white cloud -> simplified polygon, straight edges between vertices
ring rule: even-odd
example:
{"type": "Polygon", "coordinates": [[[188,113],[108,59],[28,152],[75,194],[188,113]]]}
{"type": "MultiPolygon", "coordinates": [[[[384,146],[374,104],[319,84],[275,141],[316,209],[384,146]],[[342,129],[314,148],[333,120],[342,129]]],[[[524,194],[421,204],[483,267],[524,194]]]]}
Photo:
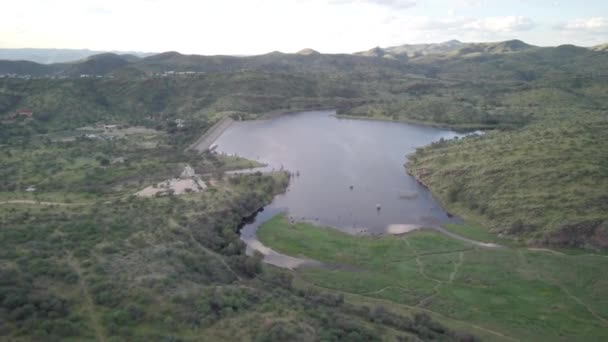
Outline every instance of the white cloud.
{"type": "Polygon", "coordinates": [[[505,17],[490,17],[472,21],[464,25],[463,28],[482,30],[492,32],[503,32],[526,31],[530,30],[536,26],[533,20],[529,18],[521,16],[507,16],[505,17]]]}
{"type": "Polygon", "coordinates": [[[90,7],[86,9],[85,14],[98,15],[112,15],[113,12],[110,9],[101,7],[90,7]]]}
{"type": "Polygon", "coordinates": [[[581,31],[601,33],[608,32],[608,18],[600,17],[594,17],[592,18],[571,20],[571,21],[557,25],[555,28],[568,31],[581,31]]]}
{"type": "Polygon", "coordinates": [[[457,6],[462,7],[470,7],[481,6],[485,4],[485,1],[481,0],[454,0],[454,4],[457,6]]]}
{"type": "MultiPolygon", "coordinates": [[[[506,5],[498,0],[241,0],[52,0],[6,0],[3,7],[3,13],[10,13],[0,20],[0,47],[52,47],[89,48],[99,50],[179,51],[185,53],[218,54],[256,54],[276,50],[289,52],[308,47],[324,52],[345,52],[366,50],[374,46],[387,46],[408,43],[436,42],[454,39],[465,41],[493,41],[517,38],[538,45],[554,45],[568,43],[591,45],[599,44],[608,37],[607,18],[601,6],[578,16],[583,19],[568,21],[569,12],[561,6],[558,12],[550,13],[550,9],[540,9],[528,4],[541,2],[541,0],[517,0],[506,5]],[[561,19],[559,30],[553,30],[561,19]]],[[[585,8],[592,7],[585,2],[585,8]]]]}
{"type": "Polygon", "coordinates": [[[470,18],[456,17],[451,16],[447,18],[414,17],[404,18],[403,22],[411,29],[426,31],[447,30],[495,32],[495,33],[521,31],[531,30],[535,25],[533,21],[529,18],[525,17],[508,16],[504,17],[470,18]]]}
{"type": "Polygon", "coordinates": [[[403,20],[406,26],[412,29],[424,31],[449,30],[462,29],[467,22],[467,20],[463,18],[452,18],[442,19],[427,17],[410,17],[403,20]]]}
{"type": "Polygon", "coordinates": [[[407,8],[412,7],[416,5],[416,1],[400,0],[367,0],[368,2],[376,4],[381,5],[387,6],[393,8],[407,8]]]}
{"type": "Polygon", "coordinates": [[[416,5],[416,1],[404,0],[331,0],[330,3],[337,4],[372,4],[376,5],[385,6],[394,9],[403,9],[413,7],[416,5]]]}

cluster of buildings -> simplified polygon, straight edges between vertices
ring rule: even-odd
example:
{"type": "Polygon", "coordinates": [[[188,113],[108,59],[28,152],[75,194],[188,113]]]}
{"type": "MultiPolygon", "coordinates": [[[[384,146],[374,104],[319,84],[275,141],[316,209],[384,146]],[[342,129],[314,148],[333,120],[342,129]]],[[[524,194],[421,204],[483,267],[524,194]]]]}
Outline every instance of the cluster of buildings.
{"type": "Polygon", "coordinates": [[[106,78],[110,79],[116,77],[112,75],[103,75],[85,74],[81,74],[80,73],[79,78],[99,78],[97,79],[106,78]]]}
{"type": "Polygon", "coordinates": [[[35,77],[31,75],[25,75],[10,73],[12,74],[0,74],[0,78],[10,78],[27,79],[25,80],[40,78],[47,78],[45,77],[35,77]]]}
{"type": "MultiPolygon", "coordinates": [[[[0,78],[13,78],[29,80],[32,79],[59,79],[82,78],[107,79],[112,79],[116,77],[113,75],[104,75],[88,74],[70,75],[72,76],[64,75],[49,75],[35,76],[27,74],[19,74],[11,73],[9,74],[0,74],[0,78]]],[[[143,77],[160,77],[183,76],[191,76],[196,75],[205,74],[205,72],[190,71],[165,71],[163,72],[152,73],[148,73],[143,77]]]]}
{"type": "Polygon", "coordinates": [[[9,115],[9,119],[14,119],[20,117],[31,118],[34,116],[34,112],[32,110],[28,109],[20,109],[14,112],[9,115]]]}
{"type": "Polygon", "coordinates": [[[179,119],[175,119],[176,126],[178,129],[182,129],[185,128],[185,120],[178,118],[179,119]]]}
{"type": "Polygon", "coordinates": [[[136,193],[137,196],[147,197],[173,195],[180,195],[188,193],[204,191],[207,187],[207,185],[203,180],[200,175],[196,173],[194,169],[187,164],[178,178],[172,178],[148,187],[136,193]]]}
{"type": "Polygon", "coordinates": [[[161,77],[180,76],[191,76],[196,75],[205,74],[205,72],[189,71],[165,71],[163,72],[146,74],[149,76],[156,77],[161,77]]]}
{"type": "Polygon", "coordinates": [[[103,75],[85,74],[81,74],[77,76],[59,75],[49,75],[35,76],[27,74],[19,74],[11,73],[9,74],[0,74],[0,78],[12,78],[28,80],[33,79],[58,79],[81,78],[96,78],[100,79],[105,78],[113,78],[116,76],[110,75],[103,75]]]}
{"type": "Polygon", "coordinates": [[[112,135],[98,134],[88,133],[82,135],[81,138],[92,140],[97,140],[97,139],[101,140],[105,140],[110,141],[115,139],[117,137],[112,135]]]}

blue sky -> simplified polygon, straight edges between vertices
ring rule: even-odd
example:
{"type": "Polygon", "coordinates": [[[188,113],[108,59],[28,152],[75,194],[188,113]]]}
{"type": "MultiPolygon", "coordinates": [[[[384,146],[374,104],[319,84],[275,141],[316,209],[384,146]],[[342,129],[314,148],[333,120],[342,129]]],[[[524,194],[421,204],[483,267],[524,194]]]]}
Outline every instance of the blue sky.
{"type": "Polygon", "coordinates": [[[532,44],[545,46],[567,44],[589,46],[608,42],[608,0],[563,1],[541,0],[516,0],[506,1],[484,0],[223,0],[20,0],[3,3],[3,19],[0,23],[0,47],[88,48],[99,50],[131,50],[156,52],[174,50],[186,53],[211,54],[258,54],[275,50],[291,52],[308,47],[324,52],[351,52],[369,49],[375,46],[390,46],[411,43],[439,42],[454,39],[465,41],[497,41],[509,39],[520,39],[532,44]]]}

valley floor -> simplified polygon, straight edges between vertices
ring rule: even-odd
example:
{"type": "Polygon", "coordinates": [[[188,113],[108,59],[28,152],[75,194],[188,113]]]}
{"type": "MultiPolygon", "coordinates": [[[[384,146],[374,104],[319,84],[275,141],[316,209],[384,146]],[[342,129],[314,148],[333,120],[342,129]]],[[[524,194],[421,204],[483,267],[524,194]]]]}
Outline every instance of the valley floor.
{"type": "Polygon", "coordinates": [[[370,302],[381,303],[394,310],[424,311],[450,327],[461,327],[487,340],[558,341],[584,340],[589,341],[600,341],[608,339],[608,303],[604,295],[608,287],[608,278],[604,271],[608,266],[608,258],[600,254],[581,254],[523,247],[491,236],[479,228],[468,226],[450,226],[451,230],[491,242],[503,242],[510,246],[503,248],[485,248],[430,231],[418,231],[399,236],[365,237],[350,236],[330,228],[323,228],[304,223],[291,224],[284,216],[277,216],[262,226],[258,232],[259,239],[269,247],[286,254],[318,260],[336,267],[309,267],[298,269],[295,273],[302,286],[312,286],[342,293],[348,300],[359,303],[370,302]]]}

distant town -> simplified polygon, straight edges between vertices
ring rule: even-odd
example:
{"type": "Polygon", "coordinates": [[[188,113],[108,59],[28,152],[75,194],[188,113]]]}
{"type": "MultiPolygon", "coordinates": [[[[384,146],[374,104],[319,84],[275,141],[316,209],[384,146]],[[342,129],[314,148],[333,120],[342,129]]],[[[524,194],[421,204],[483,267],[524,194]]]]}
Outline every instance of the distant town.
{"type": "MultiPolygon", "coordinates": [[[[0,74],[0,78],[12,78],[29,80],[30,79],[65,79],[84,78],[107,79],[112,79],[116,77],[113,75],[83,74],[75,75],[41,75],[33,76],[35,75],[25,74],[10,73],[8,74],[0,74]]],[[[148,77],[160,77],[183,76],[190,76],[202,74],[206,74],[206,72],[188,71],[164,71],[166,72],[151,73],[147,73],[141,76],[148,77]]]]}

